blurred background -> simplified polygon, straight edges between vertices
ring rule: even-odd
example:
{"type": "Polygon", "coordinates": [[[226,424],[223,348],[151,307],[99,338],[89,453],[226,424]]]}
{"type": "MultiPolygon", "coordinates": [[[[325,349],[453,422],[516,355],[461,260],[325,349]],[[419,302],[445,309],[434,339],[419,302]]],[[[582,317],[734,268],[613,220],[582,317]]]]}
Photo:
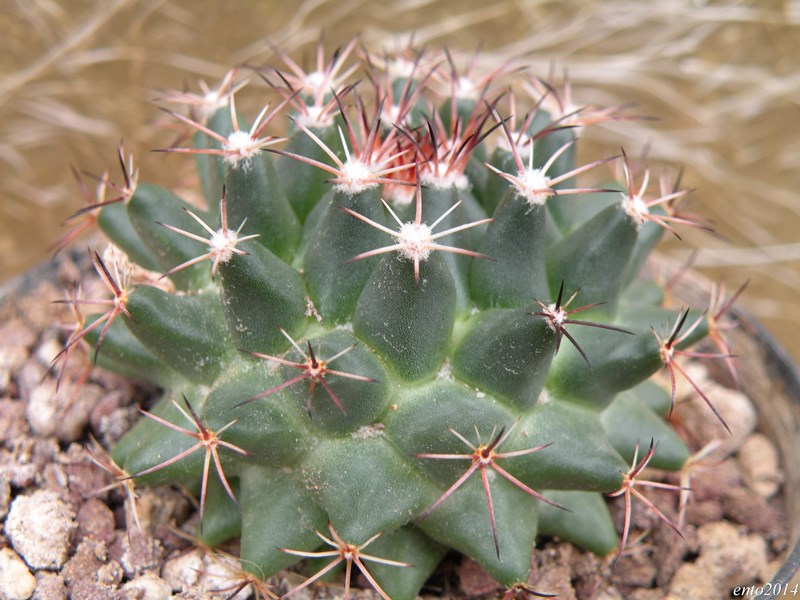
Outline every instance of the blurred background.
{"type": "Polygon", "coordinates": [[[576,104],[635,104],[635,114],[658,116],[657,120],[624,121],[586,130],[582,161],[616,152],[621,144],[632,155],[649,146],[650,162],[685,166],[684,185],[695,189],[689,209],[709,215],[722,238],[687,232],[683,242],[666,242],[663,252],[681,261],[699,247],[694,267],[735,287],[750,278],[751,284],[739,304],[753,313],[800,360],[800,1],[605,0],[462,0],[458,3],[441,0],[298,0],[294,2],[242,0],[0,0],[0,283],[48,258],[47,247],[63,233],[61,222],[84,202],[69,170],[70,165],[98,174],[108,168],[117,177],[116,148],[122,138],[136,157],[143,179],[168,186],[180,183],[185,162],[148,151],[174,140],[153,100],[165,89],[196,88],[200,78],[214,85],[232,64],[274,62],[273,43],[300,62],[311,59],[322,28],[329,51],[358,34],[369,49],[401,49],[412,34],[416,46],[443,46],[468,55],[480,47],[482,63],[495,67],[505,57],[520,57],[541,77],[568,68],[576,104]]]}

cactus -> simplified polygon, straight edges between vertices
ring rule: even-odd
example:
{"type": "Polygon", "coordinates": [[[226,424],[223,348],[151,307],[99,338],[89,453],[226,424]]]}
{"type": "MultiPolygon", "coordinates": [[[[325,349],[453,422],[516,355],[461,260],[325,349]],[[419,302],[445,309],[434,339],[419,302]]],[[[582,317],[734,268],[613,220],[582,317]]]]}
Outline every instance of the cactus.
{"type": "Polygon", "coordinates": [[[199,495],[201,540],[212,545],[240,535],[244,568],[268,576],[301,560],[329,559],[293,593],[344,564],[347,589],[355,567],[384,598],[412,598],[450,547],[476,560],[513,595],[536,594],[526,585],[536,535],[556,535],[602,555],[621,554],[628,533],[632,498],[666,518],[639,489],[652,485],[680,488],[641,480],[644,466],[678,472],[691,453],[665,419],[674,409],[675,377],[686,376],[681,357],[698,355],[688,348],[711,332],[726,362],[731,353],[721,337],[730,302],[717,301],[712,319],[697,311],[664,308],[664,290],[637,277],[645,260],[664,232],[683,225],[707,227],[677,206],[686,192],[663,176],[655,194],[644,171],[624,154],[579,166],[575,150],[582,128],[604,120],[632,118],[617,109],[571,106],[570,90],[527,77],[503,93],[513,72],[507,64],[480,78],[431,53],[354,56],[354,42],[308,74],[283,54],[286,69],[237,69],[215,90],[166,94],[163,100],[189,107],[187,113],[167,111],[189,131],[187,146],[163,151],[195,155],[203,201],[189,203],[168,190],[140,181],[132,162],[120,147],[124,184],[100,176],[99,194],[79,213],[79,229],[96,222],[116,249],[111,255],[91,254],[96,269],[112,298],[66,299],[76,310],[87,304],[106,305],[106,312],[81,320],[58,359],[66,361],[77,343],[89,342],[99,365],[162,386],[163,397],[118,443],[104,464],[136,499],[131,485],[184,484],[199,495]],[[268,84],[275,108],[265,107],[250,125],[234,104],[242,73],[268,84]],[[575,179],[608,164],[621,167],[623,181],[583,188],[575,179]],[[603,496],[625,496],[626,518],[620,541],[603,496]],[[672,395],[647,380],[664,369],[672,381],[672,395]],[[351,83],[358,68],[372,84],[370,96],[351,83]]]}

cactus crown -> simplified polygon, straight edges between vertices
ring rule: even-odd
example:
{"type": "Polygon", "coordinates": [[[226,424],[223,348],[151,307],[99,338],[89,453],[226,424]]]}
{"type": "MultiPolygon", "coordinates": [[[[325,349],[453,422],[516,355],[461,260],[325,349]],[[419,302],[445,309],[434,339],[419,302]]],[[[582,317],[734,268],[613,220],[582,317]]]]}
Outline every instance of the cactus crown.
{"type": "Polygon", "coordinates": [[[626,116],[616,109],[571,105],[571,92],[534,78],[499,94],[513,72],[507,64],[485,75],[458,69],[451,57],[409,50],[396,57],[359,53],[353,42],[308,74],[284,55],[285,70],[233,70],[216,90],[165,95],[188,110],[170,113],[190,130],[191,145],[163,150],[195,156],[204,205],[194,205],[161,187],[142,182],[120,148],[123,184],[102,176],[99,196],[78,214],[97,223],[119,252],[92,260],[112,298],[68,299],[76,310],[89,303],[108,309],[76,329],[58,360],[84,340],[95,347],[98,364],[163,386],[165,396],[119,441],[109,460],[117,476],[144,486],[181,482],[200,494],[200,537],[210,545],[240,535],[243,563],[268,576],[306,557],[332,560],[297,590],[344,563],[348,580],[354,564],[383,597],[413,598],[449,547],[469,555],[511,590],[525,590],[536,535],[557,535],[603,555],[622,550],[603,495],[643,496],[634,486],[644,465],[678,471],[690,452],[664,419],[673,409],[675,376],[684,374],[680,359],[710,328],[702,313],[665,309],[663,290],[636,277],[663,232],[679,224],[706,227],[677,208],[684,191],[663,177],[656,193],[626,155],[577,165],[575,145],[584,126],[626,116]],[[243,73],[267,83],[274,100],[249,124],[234,106],[243,73]],[[608,163],[622,166],[623,180],[585,188],[575,178],[608,163]],[[673,398],[647,380],[664,368],[673,380],[673,398]],[[359,68],[368,83],[350,84],[359,68]],[[639,462],[639,447],[651,447],[639,462]]]}

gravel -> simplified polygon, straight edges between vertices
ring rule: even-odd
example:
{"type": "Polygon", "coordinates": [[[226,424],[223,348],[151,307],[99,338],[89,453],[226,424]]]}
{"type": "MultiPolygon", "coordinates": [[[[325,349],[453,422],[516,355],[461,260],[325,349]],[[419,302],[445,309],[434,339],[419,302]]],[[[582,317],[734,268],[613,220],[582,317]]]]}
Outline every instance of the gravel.
{"type": "Polygon", "coordinates": [[[12,503],[5,524],[5,530],[14,548],[32,569],[56,569],[62,566],[68,558],[71,534],[75,528],[74,514],[69,506],[60,499],[56,493],[48,490],[40,490],[28,495],[17,496],[12,503]]]}
{"type": "Polygon", "coordinates": [[[36,580],[24,562],[14,551],[9,548],[4,548],[0,550],[0,600],[26,600],[31,597],[36,586],[36,580]]]}

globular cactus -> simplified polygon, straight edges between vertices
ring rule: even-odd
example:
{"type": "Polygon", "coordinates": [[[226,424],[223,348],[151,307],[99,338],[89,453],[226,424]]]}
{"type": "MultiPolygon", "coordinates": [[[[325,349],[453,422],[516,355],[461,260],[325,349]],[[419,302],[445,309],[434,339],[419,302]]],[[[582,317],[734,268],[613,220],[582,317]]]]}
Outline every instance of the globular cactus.
{"type": "MultiPolygon", "coordinates": [[[[124,184],[100,177],[103,191],[80,215],[97,223],[116,249],[111,258],[93,253],[96,270],[112,293],[105,313],[88,319],[68,340],[62,359],[84,338],[95,347],[98,365],[161,385],[165,395],[114,448],[109,462],[133,499],[131,481],[141,485],[184,484],[200,495],[200,538],[211,545],[239,535],[244,567],[266,577],[302,559],[328,558],[301,588],[339,565],[360,570],[382,597],[412,598],[450,547],[473,558],[504,586],[525,592],[536,535],[556,535],[605,556],[622,550],[604,496],[625,495],[627,510],[623,538],[627,537],[631,498],[644,499],[640,472],[644,466],[676,471],[684,467],[691,452],[664,419],[673,410],[675,376],[685,375],[681,360],[710,329],[718,339],[729,303],[719,302],[712,319],[699,312],[663,308],[664,290],[636,276],[664,231],[683,224],[706,227],[676,207],[684,192],[664,177],[652,195],[647,173],[623,155],[578,166],[575,144],[583,126],[624,116],[615,109],[571,106],[568,82],[563,91],[503,66],[485,76],[458,70],[450,57],[410,51],[395,58],[363,52],[358,66],[353,43],[308,74],[285,56],[286,70],[241,68],[205,94],[170,93],[163,100],[187,105],[188,113],[168,112],[191,130],[191,144],[164,150],[195,155],[204,205],[189,203],[166,189],[142,182],[121,149],[124,184]],[[274,100],[249,126],[233,102],[243,73],[269,84],[274,100]],[[587,171],[600,172],[604,164],[621,166],[622,180],[586,188],[575,181],[587,171]],[[647,380],[664,368],[673,381],[673,396],[647,380]],[[372,85],[369,96],[351,83],[357,66],[372,85]]],[[[76,307],[96,302],[75,295],[68,301],[76,307]]]]}

